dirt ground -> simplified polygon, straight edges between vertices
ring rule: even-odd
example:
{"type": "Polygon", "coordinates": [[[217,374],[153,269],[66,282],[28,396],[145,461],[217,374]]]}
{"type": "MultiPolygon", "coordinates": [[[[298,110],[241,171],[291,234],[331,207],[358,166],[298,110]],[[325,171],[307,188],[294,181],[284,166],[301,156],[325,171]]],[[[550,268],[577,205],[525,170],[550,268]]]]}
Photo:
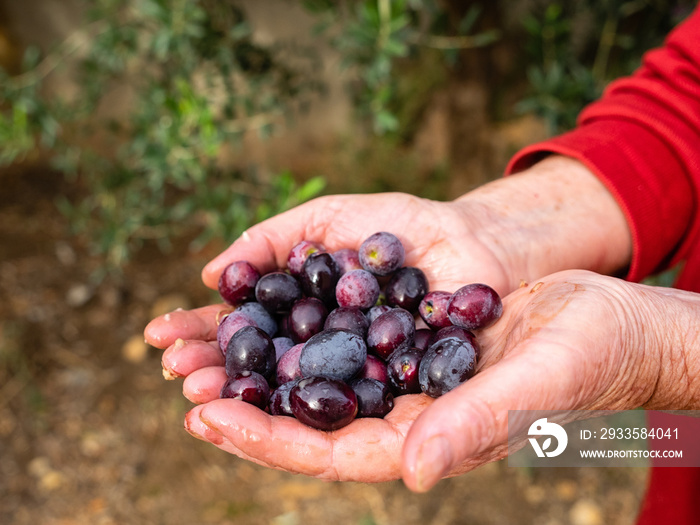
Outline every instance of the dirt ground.
{"type": "Polygon", "coordinates": [[[151,316],[179,307],[202,306],[213,298],[199,282],[199,272],[210,253],[191,255],[178,248],[170,255],[146,248],[126,270],[122,285],[109,281],[93,289],[88,277],[99,264],[69,232],[67,224],[54,206],[54,196],[70,191],[55,173],[39,168],[0,171],[0,343],[0,524],[237,524],[311,525],[318,524],[537,524],[608,525],[632,523],[646,484],[644,469],[515,469],[501,462],[441,483],[426,495],[411,494],[399,481],[384,484],[328,483],[269,470],[241,461],[189,436],[182,427],[183,416],[192,405],[181,396],[181,382],[162,380],[159,352],[142,344],[142,330],[151,316]]]}
{"type": "MultiPolygon", "coordinates": [[[[443,481],[427,495],[411,494],[400,481],[380,484],[328,483],[257,467],[193,438],[182,428],[183,416],[192,405],[181,395],[181,381],[166,381],[161,377],[160,352],[143,344],[142,330],[152,317],[179,307],[198,307],[216,299],[199,280],[200,269],[217,248],[195,255],[177,245],[169,255],[147,246],[125,269],[124,278],[92,286],[90,276],[101,264],[73,234],[54,204],[56,195],[71,195],[72,188],[57,174],[43,168],[26,166],[0,170],[0,469],[0,524],[17,525],[206,524],[337,525],[487,525],[621,525],[633,523],[646,483],[645,469],[518,469],[497,462],[461,477],[443,481]]],[[[436,111],[427,113],[425,131],[416,139],[419,158],[433,163],[424,172],[435,174],[450,146],[441,133],[451,106],[438,100],[436,111]]],[[[512,138],[487,134],[475,149],[501,155],[497,161],[461,166],[465,173],[497,173],[514,148],[512,138]]],[[[374,149],[371,164],[382,168],[364,174],[383,189],[383,173],[404,173],[403,186],[425,188],[430,180],[408,179],[394,152],[374,149]]],[[[447,194],[460,193],[472,183],[456,179],[447,194]]],[[[295,166],[285,157],[285,167],[303,171],[308,156],[300,156],[295,166]]],[[[335,156],[325,167],[340,172],[343,156],[335,156]]],[[[469,129],[484,129],[479,112],[469,129]]],[[[516,133],[533,141],[530,127],[516,133]]],[[[475,115],[468,103],[462,113],[475,115]]]]}

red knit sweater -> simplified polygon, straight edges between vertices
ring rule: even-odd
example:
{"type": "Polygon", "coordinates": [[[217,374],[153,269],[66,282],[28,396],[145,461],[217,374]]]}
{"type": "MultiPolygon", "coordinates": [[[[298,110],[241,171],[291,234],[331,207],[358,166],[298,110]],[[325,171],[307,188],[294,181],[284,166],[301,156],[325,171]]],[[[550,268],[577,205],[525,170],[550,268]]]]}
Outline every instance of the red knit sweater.
{"type": "Polygon", "coordinates": [[[533,164],[549,153],[558,153],[578,159],[599,176],[620,204],[632,229],[633,241],[633,257],[627,278],[635,281],[682,261],[686,264],[676,285],[700,293],[700,123],[700,6],[689,18],[669,35],[664,47],[646,53],[642,67],[632,76],[618,80],[609,86],[600,100],[590,105],[582,112],[576,129],[553,139],[525,148],[512,159],[507,169],[509,173],[520,171],[533,164]]]}
{"type": "MultiPolygon", "coordinates": [[[[635,281],[679,263],[684,264],[675,286],[700,293],[700,6],[670,34],[663,47],[646,53],[641,68],[632,76],[618,80],[609,86],[600,100],[587,107],[579,116],[578,127],[571,132],[524,149],[511,160],[506,172],[513,173],[525,169],[552,152],[577,158],[602,180],[624,211],[633,235],[633,256],[627,278],[635,281]]],[[[653,468],[646,496],[639,519],[639,525],[657,525],[670,523],[681,525],[700,523],[700,468],[653,468]]]]}

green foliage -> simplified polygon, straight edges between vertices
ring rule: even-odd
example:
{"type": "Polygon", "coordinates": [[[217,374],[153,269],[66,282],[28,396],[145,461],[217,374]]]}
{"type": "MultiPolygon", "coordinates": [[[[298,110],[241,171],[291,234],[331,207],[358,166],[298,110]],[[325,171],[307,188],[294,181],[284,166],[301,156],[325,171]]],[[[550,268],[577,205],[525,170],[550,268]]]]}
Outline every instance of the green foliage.
{"type": "Polygon", "coordinates": [[[255,129],[264,137],[278,121],[321,89],[308,70],[315,66],[313,53],[297,53],[293,61],[280,48],[258,46],[251,40],[251,29],[242,11],[225,2],[176,0],[94,1],[89,24],[42,58],[33,48],[28,51],[21,75],[0,77],[0,100],[6,101],[0,112],[0,163],[5,164],[25,158],[39,145],[49,152],[54,165],[85,189],[79,203],[60,197],[59,208],[69,216],[75,231],[88,235],[95,252],[105,256],[108,269],[119,268],[144,241],[152,238],[165,248],[175,236],[199,234],[193,245],[197,247],[214,237],[229,241],[252,223],[316,195],[322,188],[322,179],[313,179],[299,188],[289,172],[270,176],[253,168],[245,170],[226,168],[219,159],[225,149],[238,146],[244,133],[255,129]],[[46,91],[45,77],[68,63],[75,81],[70,97],[46,91]]]}
{"type": "Polygon", "coordinates": [[[486,46],[500,37],[497,31],[474,32],[474,28],[481,11],[478,4],[473,4],[462,18],[454,23],[437,0],[367,0],[343,2],[333,2],[329,0],[305,0],[304,5],[321,19],[316,31],[332,34],[332,43],[342,56],[343,66],[354,71],[358,80],[350,87],[354,102],[362,117],[371,120],[374,132],[379,135],[399,132],[401,125],[397,103],[400,93],[400,63],[420,60],[419,56],[427,50],[439,50],[438,60],[447,65],[454,60],[456,50],[486,46]]]}
{"type": "MultiPolygon", "coordinates": [[[[0,69],[0,166],[22,160],[40,148],[49,153],[53,165],[82,188],[79,199],[59,197],[59,208],[70,217],[74,230],[87,236],[95,252],[104,256],[109,268],[119,268],[144,241],[153,240],[165,248],[177,237],[195,238],[191,245],[196,249],[215,237],[228,242],[251,224],[317,194],[323,189],[323,179],[314,179],[299,187],[290,173],[267,174],[254,166],[232,169],[221,161],[224,154],[240,148],[243,135],[253,130],[266,137],[277,123],[311,103],[321,90],[319,58],[309,49],[292,48],[287,42],[263,47],[255,42],[245,13],[232,2],[209,0],[94,0],[86,25],[45,56],[33,49],[27,50],[21,74],[10,77],[0,69]],[[59,71],[74,82],[70,90],[51,92],[45,78],[59,71]]],[[[530,84],[516,109],[544,117],[553,134],[571,128],[582,106],[599,96],[607,82],[638,67],[642,53],[659,42],[694,5],[690,0],[594,0],[501,2],[425,0],[301,0],[317,20],[316,33],[328,38],[340,55],[343,66],[354,73],[349,88],[359,115],[391,148],[410,137],[432,93],[449,79],[471,78],[464,60],[465,51],[483,56],[469,65],[491,61],[490,44],[499,43],[510,49],[512,68],[523,71],[517,82],[530,84]],[[524,14],[514,23],[493,29],[494,20],[513,8],[524,14]]],[[[514,72],[500,72],[496,80],[516,79],[514,72]]],[[[397,172],[392,152],[385,164],[397,172]]],[[[381,189],[385,179],[376,175],[373,183],[381,189]]],[[[401,184],[412,184],[404,172],[401,184]]]]}
{"type": "Polygon", "coordinates": [[[677,265],[667,270],[655,275],[648,277],[642,283],[654,286],[672,287],[676,281],[679,275],[682,268],[682,264],[677,264],[677,265]]]}
{"type": "Polygon", "coordinates": [[[406,121],[402,111],[407,101],[401,89],[402,79],[411,74],[415,83],[421,80],[410,64],[425,63],[426,52],[433,67],[422,76],[436,78],[435,64],[440,64],[447,76],[460,74],[455,67],[459,53],[466,49],[478,50],[496,42],[510,44],[516,68],[523,64],[529,90],[515,108],[519,113],[534,113],[544,118],[552,134],[572,128],[582,107],[599,97],[605,87],[612,79],[629,74],[639,66],[643,52],[660,44],[669,31],[691,10],[695,3],[690,0],[574,0],[565,2],[547,0],[499,2],[496,9],[502,15],[513,10],[523,13],[516,27],[505,24],[495,30],[481,23],[488,4],[482,1],[460,2],[440,2],[436,0],[304,0],[305,6],[321,20],[317,31],[332,35],[332,43],[342,56],[343,64],[356,73],[356,80],[350,87],[359,114],[372,122],[375,134],[398,134],[406,127],[406,121]]]}
{"type": "Polygon", "coordinates": [[[525,51],[530,92],[518,105],[518,111],[537,114],[545,119],[552,135],[574,127],[577,115],[585,105],[598,98],[607,84],[615,78],[632,73],[640,64],[642,55],[646,50],[659,45],[667,34],[692,7],[692,2],[655,0],[578,0],[570,2],[539,2],[522,21],[527,35],[525,51]]]}

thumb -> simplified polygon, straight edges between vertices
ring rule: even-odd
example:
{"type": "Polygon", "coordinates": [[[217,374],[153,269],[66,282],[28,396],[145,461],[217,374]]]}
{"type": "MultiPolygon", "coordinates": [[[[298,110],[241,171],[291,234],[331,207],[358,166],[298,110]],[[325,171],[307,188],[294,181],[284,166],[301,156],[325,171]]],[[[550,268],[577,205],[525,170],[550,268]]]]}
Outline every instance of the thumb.
{"type": "Polygon", "coordinates": [[[264,274],[286,266],[289,251],[301,240],[311,240],[322,241],[325,233],[322,225],[330,222],[327,217],[334,208],[326,202],[328,198],[318,198],[261,222],[248,229],[225,250],[206,265],[202,271],[202,280],[206,286],[216,289],[219,277],[228,264],[240,260],[246,260],[264,274]]]}
{"type": "Polygon", "coordinates": [[[568,408],[581,392],[580,375],[575,375],[577,368],[571,366],[569,354],[558,345],[544,343],[534,352],[523,348],[517,349],[492,366],[482,371],[462,385],[439,398],[418,417],[407,434],[402,453],[402,476],[408,488],[418,492],[427,491],[446,475],[465,472],[501,455],[508,440],[508,410],[556,410],[568,408]]]}

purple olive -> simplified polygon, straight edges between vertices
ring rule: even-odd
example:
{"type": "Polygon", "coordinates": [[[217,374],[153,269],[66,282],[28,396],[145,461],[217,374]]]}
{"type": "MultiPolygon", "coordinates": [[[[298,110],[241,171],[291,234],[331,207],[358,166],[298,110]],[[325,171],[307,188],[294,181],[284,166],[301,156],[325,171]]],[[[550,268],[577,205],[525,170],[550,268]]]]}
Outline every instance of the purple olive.
{"type": "Polygon", "coordinates": [[[276,376],[277,384],[280,386],[286,383],[303,377],[299,364],[300,355],[305,343],[301,343],[292,347],[280,357],[277,363],[276,372],[276,376]]]}
{"type": "Polygon", "coordinates": [[[413,316],[406,310],[399,308],[395,308],[377,317],[370,325],[367,336],[367,345],[370,350],[383,359],[388,359],[393,352],[400,348],[408,347],[412,345],[415,332],[415,324],[413,316]]]}
{"type": "Polygon", "coordinates": [[[305,344],[301,352],[299,364],[303,376],[324,376],[345,381],[353,377],[364,365],[367,355],[367,350],[365,342],[360,336],[347,330],[339,329],[330,329],[319,333],[310,338],[305,344]]]}
{"type": "Polygon", "coordinates": [[[237,261],[228,265],[223,271],[218,282],[218,289],[221,296],[224,301],[229,304],[235,305],[254,298],[256,285],[261,276],[258,270],[252,265],[246,261],[237,261]]]}
{"type": "Polygon", "coordinates": [[[371,417],[382,418],[392,410],[394,405],[394,396],[387,385],[374,379],[368,378],[362,378],[351,381],[349,384],[356,394],[358,406],[358,412],[357,417],[371,417]]]}
{"type": "Polygon", "coordinates": [[[302,295],[302,291],[298,281],[292,276],[283,272],[272,272],[261,277],[256,286],[255,293],[256,300],[269,312],[275,313],[288,312],[296,301],[300,299],[302,295]]]}
{"type": "Polygon", "coordinates": [[[313,376],[301,380],[291,389],[290,396],[291,409],[295,417],[308,426],[318,429],[327,431],[336,430],[345,426],[354,420],[358,412],[358,404],[356,395],[351,387],[342,381],[325,377],[313,376]]]}
{"type": "Polygon", "coordinates": [[[220,393],[220,398],[227,398],[238,399],[254,405],[263,410],[268,406],[270,395],[270,389],[266,379],[256,372],[246,371],[238,373],[228,378],[220,393]]]}
{"type": "Polygon", "coordinates": [[[417,312],[423,298],[429,290],[428,280],[422,270],[412,267],[405,267],[396,271],[385,288],[386,299],[389,305],[402,308],[412,313],[417,312]]]}
{"type": "Polygon", "coordinates": [[[326,319],[324,326],[324,330],[333,329],[344,329],[349,330],[357,334],[362,338],[366,337],[370,323],[367,317],[359,308],[347,307],[338,307],[331,312],[326,319]]]}
{"type": "Polygon", "coordinates": [[[389,382],[395,395],[415,394],[421,392],[421,385],[419,381],[419,367],[425,351],[419,349],[414,347],[394,353],[389,360],[387,364],[387,369],[389,378],[389,382]]]}
{"type": "Polygon", "coordinates": [[[448,304],[453,294],[443,291],[430,291],[422,299],[418,309],[420,315],[427,325],[436,330],[453,325],[448,316],[448,304]]]}
{"type": "Polygon", "coordinates": [[[336,306],[335,288],[340,276],[340,272],[337,264],[330,254],[321,252],[311,254],[306,260],[299,278],[304,293],[308,296],[317,298],[324,302],[330,309],[336,306]]]}
{"type": "Polygon", "coordinates": [[[448,315],[452,324],[470,330],[480,329],[488,326],[501,317],[503,309],[501,299],[497,292],[487,285],[479,283],[473,283],[458,289],[452,296],[448,305],[448,315]]]}
{"type": "Polygon", "coordinates": [[[375,305],[380,294],[380,287],[378,282],[374,275],[363,269],[349,271],[341,276],[336,285],[335,294],[338,305],[342,307],[356,307],[364,310],[370,308],[375,305]]]}
{"type": "Polygon", "coordinates": [[[436,342],[427,350],[420,364],[419,371],[419,379],[422,391],[431,397],[439,397],[460,385],[474,375],[476,364],[476,353],[474,347],[468,342],[454,337],[450,337],[436,342]]]}
{"type": "Polygon", "coordinates": [[[261,329],[253,326],[246,326],[236,332],[229,341],[226,352],[226,372],[229,377],[233,377],[237,373],[245,371],[254,371],[267,378],[271,378],[274,374],[276,362],[275,358],[276,352],[271,338],[261,329]]]}
{"type": "Polygon", "coordinates": [[[400,240],[394,235],[388,232],[377,232],[366,239],[361,245],[358,251],[359,260],[363,268],[376,275],[385,276],[391,274],[402,266],[405,258],[405,250],[400,240]]]}
{"type": "Polygon", "coordinates": [[[328,312],[327,308],[321,300],[314,297],[309,297],[298,300],[292,307],[288,318],[288,329],[292,340],[296,343],[301,343],[305,342],[314,335],[322,331],[328,312]]]}
{"type": "Polygon", "coordinates": [[[374,355],[368,355],[366,359],[365,363],[356,376],[356,378],[370,378],[375,379],[385,384],[389,382],[386,362],[374,355]]]}
{"type": "Polygon", "coordinates": [[[270,414],[275,415],[294,416],[291,408],[290,395],[291,390],[298,382],[298,380],[294,380],[283,384],[273,391],[270,397],[269,404],[270,414]]]}
{"type": "Polygon", "coordinates": [[[436,333],[429,329],[423,328],[416,330],[414,338],[413,346],[420,349],[424,351],[436,341],[436,333]]]}

